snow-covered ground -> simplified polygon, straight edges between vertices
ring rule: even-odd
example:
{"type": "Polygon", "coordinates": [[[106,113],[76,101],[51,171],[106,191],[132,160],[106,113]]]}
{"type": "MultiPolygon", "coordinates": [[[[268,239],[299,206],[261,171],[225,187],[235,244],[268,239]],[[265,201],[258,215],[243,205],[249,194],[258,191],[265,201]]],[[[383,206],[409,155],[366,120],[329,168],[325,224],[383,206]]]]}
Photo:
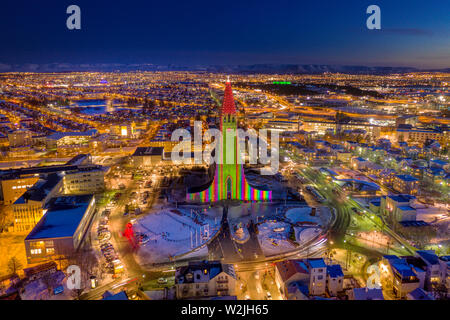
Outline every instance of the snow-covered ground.
{"type": "Polygon", "coordinates": [[[296,241],[299,243],[304,243],[309,241],[313,239],[318,235],[320,234],[321,230],[321,228],[315,227],[294,227],[295,231],[296,241]]]}
{"type": "Polygon", "coordinates": [[[313,224],[317,224],[319,226],[326,226],[331,218],[331,214],[327,208],[323,207],[318,208],[315,216],[311,216],[311,207],[298,207],[300,208],[295,208],[287,210],[285,216],[288,221],[294,224],[304,222],[313,224]]]}
{"type": "MultiPolygon", "coordinates": [[[[206,211],[194,210],[190,208],[166,208],[161,211],[151,213],[140,219],[134,224],[134,231],[144,233],[149,237],[149,241],[142,245],[138,250],[136,254],[137,259],[141,264],[169,262],[172,257],[186,254],[203,245],[218,231],[221,219],[218,209],[214,208],[208,209],[206,211]]],[[[192,255],[197,255],[202,256],[207,254],[206,246],[192,252],[192,255]]]]}
{"type": "Polygon", "coordinates": [[[311,211],[310,207],[289,208],[281,218],[270,218],[266,220],[258,225],[258,240],[264,254],[268,256],[285,253],[297,249],[295,242],[300,245],[313,239],[321,233],[322,229],[321,227],[326,225],[331,217],[330,211],[318,209],[315,216],[310,215],[311,211]],[[296,239],[291,241],[290,236],[292,228],[296,239]]]}
{"type": "Polygon", "coordinates": [[[254,202],[256,203],[245,203],[238,206],[230,207],[228,213],[228,218],[230,222],[236,222],[236,223],[240,222],[247,223],[251,220],[268,218],[276,215],[281,208],[281,206],[268,203],[260,203],[254,202]]]}
{"type": "Polygon", "coordinates": [[[420,205],[419,203],[416,207],[417,216],[416,217],[417,220],[422,220],[428,223],[432,223],[437,222],[443,219],[447,219],[449,216],[446,209],[432,206],[420,205]]]}
{"type": "Polygon", "coordinates": [[[289,234],[292,226],[288,223],[271,220],[261,223],[258,227],[258,240],[264,255],[269,256],[278,254],[294,250],[296,247],[294,243],[289,240],[289,234]]]}

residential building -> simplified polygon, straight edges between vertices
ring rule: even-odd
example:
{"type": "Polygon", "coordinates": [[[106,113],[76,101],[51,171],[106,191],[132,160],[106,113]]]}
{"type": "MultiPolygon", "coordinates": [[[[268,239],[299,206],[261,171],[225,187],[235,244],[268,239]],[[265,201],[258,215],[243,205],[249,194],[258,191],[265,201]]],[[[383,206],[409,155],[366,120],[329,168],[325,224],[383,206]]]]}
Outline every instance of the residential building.
{"type": "Polygon", "coordinates": [[[32,142],[32,134],[30,131],[21,129],[8,134],[8,139],[10,148],[11,147],[18,147],[30,145],[32,142]]]}
{"type": "Polygon", "coordinates": [[[429,294],[424,290],[422,288],[418,288],[410,292],[406,295],[406,299],[409,300],[435,300],[434,297],[429,294]]]}
{"type": "Polygon", "coordinates": [[[351,300],[384,300],[384,295],[383,297],[382,289],[373,288],[371,289],[366,287],[364,288],[355,288],[348,290],[347,291],[348,299],[351,300]]]}
{"type": "Polygon", "coordinates": [[[431,290],[433,285],[439,284],[441,281],[440,277],[441,275],[441,267],[439,258],[433,250],[419,250],[415,252],[419,258],[425,263],[426,278],[425,289],[427,290],[431,290]]]}
{"type": "Polygon", "coordinates": [[[186,266],[178,267],[176,270],[175,277],[176,295],[178,299],[183,299],[207,297],[220,296],[236,296],[236,277],[233,265],[229,264],[225,264],[218,261],[194,261],[196,262],[191,262],[186,266]]]}
{"type": "Polygon", "coordinates": [[[441,284],[445,286],[447,288],[447,292],[450,293],[450,255],[445,255],[447,256],[440,256],[439,258],[440,270],[440,274],[441,284]]]}
{"type": "Polygon", "coordinates": [[[293,291],[289,288],[292,286],[299,286],[306,285],[308,288],[309,295],[321,295],[325,294],[327,282],[327,267],[323,259],[319,258],[320,259],[292,260],[288,260],[276,263],[275,268],[276,269],[275,276],[276,283],[285,299],[289,299],[289,291],[293,291]]]}
{"type": "Polygon", "coordinates": [[[385,255],[380,263],[380,278],[384,289],[392,289],[393,294],[398,298],[405,298],[408,293],[418,288],[424,288],[425,280],[426,276],[425,271],[420,268],[417,264],[415,265],[408,262],[414,262],[405,258],[400,258],[394,255],[385,255]]]}
{"type": "Polygon", "coordinates": [[[340,291],[341,293],[344,289],[343,288],[344,278],[344,274],[340,265],[336,264],[337,265],[333,265],[327,266],[327,286],[328,292],[330,296],[337,296],[340,291]]]}
{"type": "Polygon", "coordinates": [[[393,181],[393,188],[397,191],[401,193],[413,195],[417,194],[418,190],[419,180],[416,178],[410,175],[395,175],[393,181]]]}
{"type": "Polygon", "coordinates": [[[417,199],[413,196],[406,194],[402,194],[400,195],[392,195],[384,196],[380,198],[380,212],[385,216],[392,221],[402,222],[403,221],[415,221],[416,219],[417,213],[415,208],[410,205],[417,199]]]}

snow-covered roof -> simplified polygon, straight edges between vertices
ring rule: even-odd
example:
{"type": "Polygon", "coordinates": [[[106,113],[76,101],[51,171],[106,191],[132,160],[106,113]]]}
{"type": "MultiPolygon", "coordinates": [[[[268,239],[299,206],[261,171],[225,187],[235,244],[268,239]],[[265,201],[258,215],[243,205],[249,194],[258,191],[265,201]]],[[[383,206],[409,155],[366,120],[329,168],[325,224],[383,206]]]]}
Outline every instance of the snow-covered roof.
{"type": "Polygon", "coordinates": [[[94,196],[92,195],[84,195],[82,196],[67,196],[55,198],[52,199],[47,206],[48,210],[38,223],[28,235],[25,240],[29,240],[51,238],[72,237],[86,212],[94,196]]]}

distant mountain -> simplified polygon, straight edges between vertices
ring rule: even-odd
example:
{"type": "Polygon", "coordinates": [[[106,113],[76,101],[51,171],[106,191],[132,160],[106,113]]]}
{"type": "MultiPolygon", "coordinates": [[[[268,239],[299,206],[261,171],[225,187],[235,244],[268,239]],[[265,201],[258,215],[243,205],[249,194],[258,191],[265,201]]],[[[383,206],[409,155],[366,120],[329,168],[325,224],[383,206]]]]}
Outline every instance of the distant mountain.
{"type": "Polygon", "coordinates": [[[319,74],[328,72],[333,73],[360,74],[379,74],[406,73],[427,71],[432,72],[450,72],[450,68],[435,70],[423,70],[411,67],[379,67],[357,66],[327,65],[311,65],[289,64],[265,64],[243,65],[224,65],[200,66],[165,65],[145,64],[79,64],[61,63],[39,64],[32,64],[12,65],[0,63],[0,72],[35,72],[39,73],[56,72],[81,72],[85,71],[102,72],[119,72],[142,71],[202,71],[222,73],[229,73],[248,74],[255,73],[278,74],[319,74]]]}
{"type": "Polygon", "coordinates": [[[287,74],[317,74],[329,72],[330,73],[364,74],[381,74],[402,73],[417,72],[422,70],[410,67],[379,67],[357,66],[326,65],[307,65],[285,64],[258,64],[254,65],[224,66],[210,66],[207,71],[214,72],[258,73],[267,73],[272,74],[276,73],[287,74]]]}

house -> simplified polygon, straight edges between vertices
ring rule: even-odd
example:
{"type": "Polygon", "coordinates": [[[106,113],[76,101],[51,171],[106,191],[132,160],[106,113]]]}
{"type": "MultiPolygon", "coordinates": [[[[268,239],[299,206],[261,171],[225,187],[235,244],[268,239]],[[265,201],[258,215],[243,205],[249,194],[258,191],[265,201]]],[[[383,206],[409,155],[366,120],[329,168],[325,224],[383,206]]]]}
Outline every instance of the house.
{"type": "Polygon", "coordinates": [[[306,291],[301,287],[307,286],[309,295],[325,295],[327,275],[327,266],[322,258],[316,259],[294,260],[287,260],[275,263],[275,281],[282,295],[287,300],[292,294],[292,286],[296,287],[304,294],[306,291]]]}
{"type": "Polygon", "coordinates": [[[186,266],[178,267],[176,270],[175,277],[176,295],[178,299],[201,298],[217,296],[235,296],[236,292],[235,288],[236,284],[236,277],[233,265],[229,264],[224,264],[218,261],[195,261],[190,263],[186,266]]]}
{"type": "Polygon", "coordinates": [[[444,169],[435,167],[432,167],[425,169],[423,175],[424,179],[431,183],[438,183],[442,182],[445,178],[446,177],[446,173],[444,169]]]}
{"type": "Polygon", "coordinates": [[[447,292],[450,293],[450,255],[445,255],[447,256],[441,256],[439,257],[440,269],[440,274],[441,284],[445,286],[447,288],[447,292]]]}
{"type": "Polygon", "coordinates": [[[125,291],[121,291],[115,294],[111,293],[110,291],[106,291],[102,296],[103,297],[102,300],[129,300],[129,299],[125,291]]]}
{"type": "Polygon", "coordinates": [[[287,289],[287,295],[285,298],[288,300],[309,300],[309,289],[307,285],[300,281],[298,281],[290,283],[287,289]]]}
{"type": "Polygon", "coordinates": [[[421,288],[418,288],[410,292],[406,295],[406,299],[409,300],[435,300],[434,297],[433,297],[421,288]]]}
{"type": "Polygon", "coordinates": [[[384,196],[380,198],[380,212],[392,221],[402,222],[403,221],[415,221],[417,213],[415,208],[411,206],[416,198],[413,196],[406,194],[401,194],[399,195],[392,195],[384,196]]]}
{"type": "Polygon", "coordinates": [[[356,170],[365,170],[369,164],[370,162],[367,160],[361,157],[356,157],[352,158],[350,163],[352,168],[356,170]]]}
{"type": "Polygon", "coordinates": [[[423,288],[424,286],[426,276],[425,271],[418,266],[413,264],[415,259],[401,258],[394,255],[385,255],[380,263],[380,279],[384,289],[391,289],[395,296],[399,298],[405,298],[408,293],[418,288],[423,288]]]}
{"type": "Polygon", "coordinates": [[[364,288],[355,288],[347,291],[348,299],[351,300],[384,300],[384,297],[381,289],[373,288],[372,290],[366,287],[364,288]]]}
{"type": "Polygon", "coordinates": [[[337,296],[339,292],[342,292],[343,290],[344,274],[340,265],[336,264],[337,265],[333,265],[327,266],[327,289],[330,296],[337,296]]]}
{"type": "Polygon", "coordinates": [[[419,180],[416,178],[410,175],[406,174],[407,175],[398,175],[394,176],[393,183],[393,188],[397,191],[401,193],[413,195],[417,194],[418,190],[419,180]]]}
{"type": "Polygon", "coordinates": [[[425,289],[430,290],[434,284],[440,284],[441,266],[438,257],[433,250],[419,250],[415,252],[421,260],[425,263],[426,278],[425,289]]]}

